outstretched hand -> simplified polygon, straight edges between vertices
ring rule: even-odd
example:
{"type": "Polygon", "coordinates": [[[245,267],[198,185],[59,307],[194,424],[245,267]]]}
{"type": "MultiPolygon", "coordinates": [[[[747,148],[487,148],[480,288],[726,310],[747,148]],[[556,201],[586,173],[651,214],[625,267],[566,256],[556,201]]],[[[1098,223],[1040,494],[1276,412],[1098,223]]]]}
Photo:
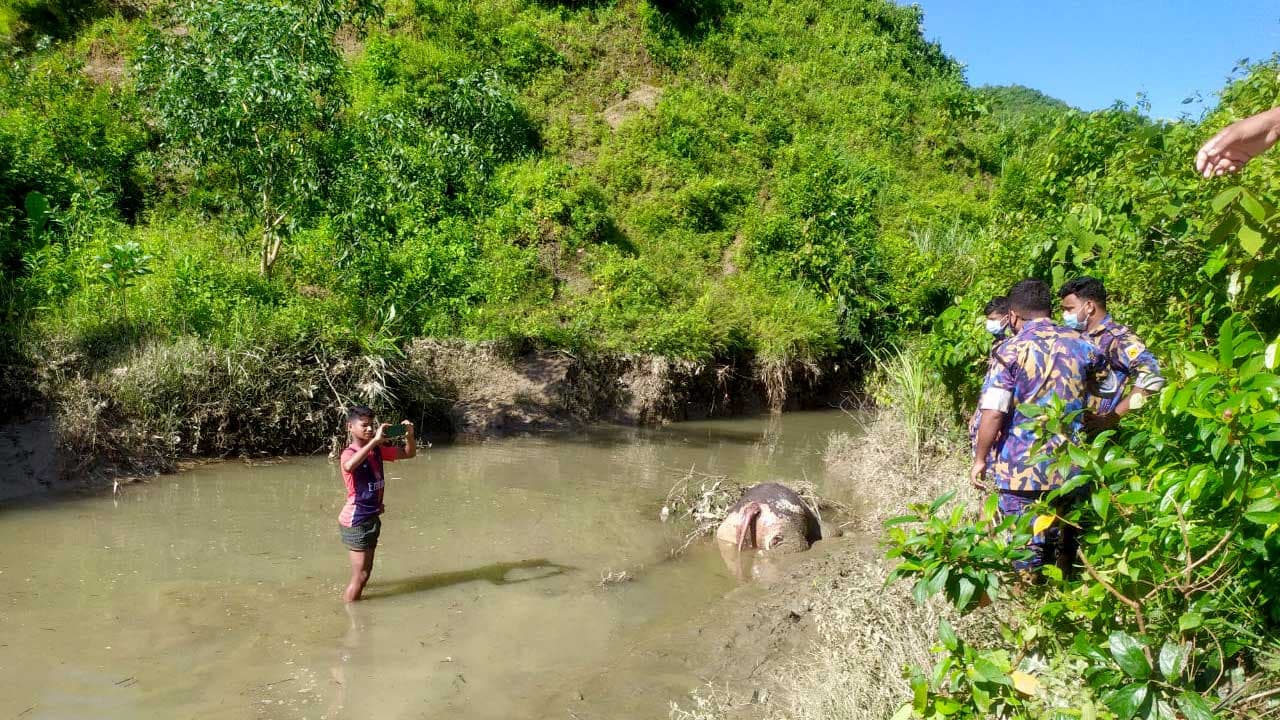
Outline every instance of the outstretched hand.
{"type": "Polygon", "coordinates": [[[1233,123],[1215,135],[1201,147],[1196,156],[1195,165],[1197,171],[1205,178],[1238,172],[1253,158],[1264,152],[1280,139],[1280,107],[1266,111],[1233,123]]]}

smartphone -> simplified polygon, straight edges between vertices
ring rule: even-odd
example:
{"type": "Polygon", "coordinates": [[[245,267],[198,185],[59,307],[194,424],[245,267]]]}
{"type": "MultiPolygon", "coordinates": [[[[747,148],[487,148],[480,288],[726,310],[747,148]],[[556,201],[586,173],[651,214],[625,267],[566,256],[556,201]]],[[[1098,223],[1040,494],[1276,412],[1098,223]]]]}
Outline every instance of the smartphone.
{"type": "Polygon", "coordinates": [[[392,424],[383,431],[383,435],[384,439],[392,439],[402,437],[406,435],[408,428],[408,426],[401,424],[392,424]]]}

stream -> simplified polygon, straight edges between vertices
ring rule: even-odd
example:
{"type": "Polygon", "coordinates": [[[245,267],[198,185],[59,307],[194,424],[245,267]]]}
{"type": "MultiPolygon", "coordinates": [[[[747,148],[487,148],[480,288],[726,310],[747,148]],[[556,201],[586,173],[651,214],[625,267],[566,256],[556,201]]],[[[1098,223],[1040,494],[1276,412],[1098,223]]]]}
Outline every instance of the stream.
{"type": "Polygon", "coordinates": [[[374,572],[363,602],[346,607],[339,598],[350,568],[335,523],[344,497],[337,467],[321,457],[297,458],[269,464],[225,461],[122,488],[118,495],[58,496],[0,503],[0,688],[0,718],[165,717],[240,718],[513,718],[666,717],[668,703],[701,684],[697,652],[680,629],[738,584],[709,540],[672,559],[683,529],[658,520],[669,487],[691,470],[751,483],[769,480],[823,482],[822,455],[830,432],[855,430],[849,416],[833,411],[676,424],[654,429],[600,427],[565,435],[510,438],[423,448],[417,458],[387,465],[386,512],[374,572]]]}

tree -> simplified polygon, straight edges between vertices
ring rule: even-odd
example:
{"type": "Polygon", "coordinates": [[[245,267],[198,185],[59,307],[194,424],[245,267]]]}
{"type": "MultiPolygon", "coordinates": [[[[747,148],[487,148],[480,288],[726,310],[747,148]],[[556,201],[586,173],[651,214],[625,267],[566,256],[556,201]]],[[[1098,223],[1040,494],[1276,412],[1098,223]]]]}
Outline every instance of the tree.
{"type": "Polygon", "coordinates": [[[341,82],[342,60],[332,38],[347,14],[341,6],[325,1],[301,4],[240,0],[196,0],[179,5],[168,28],[152,31],[137,58],[138,82],[175,158],[192,163],[198,173],[219,167],[230,174],[240,206],[259,225],[261,273],[268,277],[285,238],[320,187],[319,138],[345,103],[341,82]]]}

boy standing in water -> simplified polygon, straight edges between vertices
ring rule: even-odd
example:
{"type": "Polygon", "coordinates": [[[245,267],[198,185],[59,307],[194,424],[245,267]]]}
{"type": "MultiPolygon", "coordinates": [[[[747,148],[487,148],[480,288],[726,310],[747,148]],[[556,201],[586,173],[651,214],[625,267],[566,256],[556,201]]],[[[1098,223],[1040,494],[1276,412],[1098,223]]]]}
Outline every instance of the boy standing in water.
{"type": "Polygon", "coordinates": [[[381,528],[380,516],[384,510],[383,497],[385,480],[383,463],[415,457],[416,449],[413,424],[407,420],[401,422],[405,429],[405,448],[387,446],[385,434],[392,425],[378,422],[369,407],[355,406],[348,411],[347,427],[352,443],[342,451],[340,461],[347,494],[346,502],[338,518],[342,540],[349,550],[351,577],[343,596],[346,602],[358,601],[371,574],[375,552],[381,528]]]}

